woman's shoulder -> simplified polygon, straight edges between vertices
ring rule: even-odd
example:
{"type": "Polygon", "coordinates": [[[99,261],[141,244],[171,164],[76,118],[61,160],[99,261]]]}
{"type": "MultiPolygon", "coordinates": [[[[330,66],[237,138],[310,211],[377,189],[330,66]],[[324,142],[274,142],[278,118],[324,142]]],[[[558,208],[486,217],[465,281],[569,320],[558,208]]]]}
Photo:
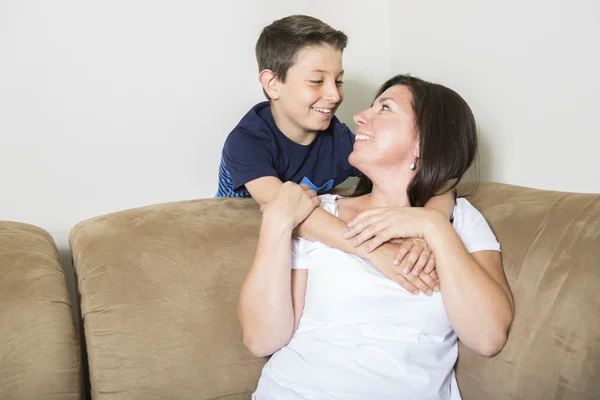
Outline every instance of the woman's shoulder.
{"type": "Polygon", "coordinates": [[[500,251],[500,246],[491,228],[480,211],[465,198],[457,198],[453,218],[454,216],[453,226],[469,252],[473,252],[483,250],[493,250],[500,251]]]}

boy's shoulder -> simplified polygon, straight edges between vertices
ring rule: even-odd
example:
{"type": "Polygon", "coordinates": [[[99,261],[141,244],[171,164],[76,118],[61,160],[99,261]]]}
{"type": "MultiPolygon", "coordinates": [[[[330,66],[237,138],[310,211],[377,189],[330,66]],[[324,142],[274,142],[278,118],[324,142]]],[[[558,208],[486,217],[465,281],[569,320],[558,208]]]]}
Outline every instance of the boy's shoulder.
{"type": "Polygon", "coordinates": [[[263,101],[253,106],[241,119],[229,134],[228,139],[234,139],[241,135],[250,135],[257,138],[273,138],[273,133],[268,120],[271,114],[269,101],[263,101]]]}

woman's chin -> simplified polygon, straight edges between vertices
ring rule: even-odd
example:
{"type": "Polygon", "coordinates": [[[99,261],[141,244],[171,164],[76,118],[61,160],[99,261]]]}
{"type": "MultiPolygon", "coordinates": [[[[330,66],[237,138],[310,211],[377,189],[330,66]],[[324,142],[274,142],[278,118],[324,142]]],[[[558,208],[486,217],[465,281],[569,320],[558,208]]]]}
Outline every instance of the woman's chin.
{"type": "Polygon", "coordinates": [[[358,158],[356,154],[356,150],[355,150],[351,152],[348,157],[348,161],[350,165],[356,168],[360,168],[359,167],[357,164],[358,158]]]}

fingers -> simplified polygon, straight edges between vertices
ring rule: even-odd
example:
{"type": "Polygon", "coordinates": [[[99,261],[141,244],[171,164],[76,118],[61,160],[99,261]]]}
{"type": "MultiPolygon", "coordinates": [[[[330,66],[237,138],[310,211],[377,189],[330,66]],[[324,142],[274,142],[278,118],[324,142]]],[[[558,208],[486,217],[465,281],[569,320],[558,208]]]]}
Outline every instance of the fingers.
{"type": "Polygon", "coordinates": [[[428,274],[431,274],[434,270],[436,265],[435,258],[434,254],[432,252],[431,255],[423,271],[424,272],[428,274]]]}
{"type": "Polygon", "coordinates": [[[436,282],[431,276],[432,275],[422,273],[418,278],[419,279],[427,286],[430,291],[430,292],[424,292],[428,295],[432,295],[433,293],[432,292],[439,292],[440,288],[439,287],[439,283],[436,282]]]}
{"type": "MultiPolygon", "coordinates": [[[[385,225],[382,223],[377,223],[369,226],[352,239],[350,244],[355,247],[359,246],[366,241],[373,238],[374,243],[371,245],[377,245],[370,250],[372,251],[377,247],[391,238],[388,232],[381,232],[385,229],[385,225]]],[[[369,251],[369,249],[366,250],[369,251]]]]}
{"type": "Polygon", "coordinates": [[[406,239],[402,238],[394,238],[389,240],[389,243],[396,244],[400,245],[406,241],[406,239]]]}
{"type": "Polygon", "coordinates": [[[389,230],[385,230],[383,231],[376,234],[376,235],[369,243],[365,248],[366,252],[370,253],[376,249],[381,245],[388,242],[392,239],[391,232],[390,234],[389,230]]]}
{"type": "Polygon", "coordinates": [[[385,208],[373,208],[375,209],[370,209],[363,212],[356,216],[353,220],[349,222],[347,226],[351,228],[357,224],[358,223],[365,220],[367,218],[372,216],[381,214],[381,213],[385,212],[385,208]]]}
{"type": "Polygon", "coordinates": [[[397,283],[406,290],[414,295],[418,295],[419,293],[419,289],[408,281],[402,274],[397,274],[396,277],[395,282],[397,283]]]}
{"type": "Polygon", "coordinates": [[[433,271],[428,275],[432,276],[430,277],[435,280],[438,285],[439,285],[440,282],[439,277],[436,271],[435,270],[433,271]]]}
{"type": "Polygon", "coordinates": [[[413,245],[408,253],[405,257],[403,262],[400,265],[402,272],[406,275],[410,274],[413,268],[419,259],[423,251],[422,247],[413,245]]]}
{"type": "Polygon", "coordinates": [[[400,244],[400,246],[397,252],[394,262],[395,265],[400,265],[400,264],[404,259],[404,258],[409,252],[413,246],[413,242],[409,240],[403,240],[400,244]]]}
{"type": "Polygon", "coordinates": [[[315,208],[319,206],[321,201],[320,197],[313,197],[311,200],[315,208]]]}
{"type": "Polygon", "coordinates": [[[371,228],[375,225],[385,220],[382,214],[366,217],[352,226],[346,233],[343,238],[349,239],[354,237],[362,233],[371,228]]]}
{"type": "Polygon", "coordinates": [[[413,267],[410,273],[414,276],[419,276],[428,262],[432,254],[431,252],[427,250],[423,250],[414,266],[413,267]]]}
{"type": "Polygon", "coordinates": [[[429,296],[433,295],[434,291],[434,287],[436,286],[435,280],[431,279],[429,275],[423,275],[423,279],[419,276],[420,277],[415,277],[411,275],[402,274],[408,282],[417,288],[421,292],[429,296]]]}
{"type": "Polygon", "coordinates": [[[310,198],[313,198],[317,196],[317,195],[316,191],[315,191],[311,189],[310,189],[306,191],[305,190],[305,194],[310,198]]]}

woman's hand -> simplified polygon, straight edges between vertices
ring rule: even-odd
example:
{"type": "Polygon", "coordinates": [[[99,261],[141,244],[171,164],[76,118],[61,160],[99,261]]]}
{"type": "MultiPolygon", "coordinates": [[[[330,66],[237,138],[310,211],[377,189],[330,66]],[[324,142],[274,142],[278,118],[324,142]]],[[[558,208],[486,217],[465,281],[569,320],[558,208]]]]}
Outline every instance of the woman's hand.
{"type": "Polygon", "coordinates": [[[320,203],[320,198],[316,197],[316,192],[304,184],[300,185],[289,181],[282,184],[274,198],[267,203],[261,206],[264,216],[273,223],[282,224],[282,226],[290,229],[294,229],[307,218],[320,203]]]}
{"type": "Polygon", "coordinates": [[[419,291],[430,296],[435,292],[440,290],[438,277],[435,271],[430,274],[422,273],[417,276],[410,274],[404,274],[403,271],[392,262],[398,253],[400,245],[394,244],[397,240],[393,240],[383,245],[376,251],[369,253],[366,258],[370,263],[384,275],[401,286],[401,287],[415,295],[419,295],[419,291]]]}
{"type": "MultiPolygon", "coordinates": [[[[371,240],[366,249],[370,253],[384,243],[390,241],[401,244],[393,264],[399,266],[404,274],[410,273],[414,276],[420,276],[422,271],[428,274],[434,272],[435,264],[435,258],[423,238],[429,225],[432,212],[423,208],[411,207],[390,207],[386,208],[378,208],[365,211],[354,218],[348,225],[349,229],[344,238],[352,239],[351,246],[360,246],[364,241],[371,240]]],[[[437,275],[433,278],[437,281],[437,275]]]]}
{"type": "Polygon", "coordinates": [[[390,243],[401,245],[394,260],[394,264],[406,275],[411,274],[416,277],[420,275],[422,272],[426,274],[434,274],[432,278],[439,282],[437,275],[435,272],[435,257],[424,240],[417,238],[407,238],[403,239],[394,239],[390,240],[390,243]]]}

